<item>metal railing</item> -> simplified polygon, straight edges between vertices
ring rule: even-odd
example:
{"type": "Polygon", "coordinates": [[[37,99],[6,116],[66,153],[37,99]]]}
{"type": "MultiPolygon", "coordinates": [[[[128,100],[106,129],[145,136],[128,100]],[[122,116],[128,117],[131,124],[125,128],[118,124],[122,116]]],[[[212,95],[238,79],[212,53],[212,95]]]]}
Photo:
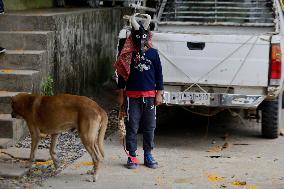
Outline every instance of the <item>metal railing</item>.
{"type": "Polygon", "coordinates": [[[253,25],[255,22],[258,27],[262,24],[265,26],[273,26],[273,21],[275,18],[273,11],[273,1],[269,0],[198,0],[200,1],[194,0],[163,0],[161,4],[160,9],[158,16],[158,20],[161,22],[177,22],[208,23],[213,23],[220,24],[233,23],[240,24],[247,23],[253,25]]]}

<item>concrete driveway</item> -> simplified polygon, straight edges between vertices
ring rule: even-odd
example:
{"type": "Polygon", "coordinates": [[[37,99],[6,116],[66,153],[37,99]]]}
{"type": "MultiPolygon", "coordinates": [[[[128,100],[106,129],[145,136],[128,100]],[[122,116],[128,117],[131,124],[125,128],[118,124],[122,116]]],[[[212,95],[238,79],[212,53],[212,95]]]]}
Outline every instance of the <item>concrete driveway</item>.
{"type": "MultiPolygon", "coordinates": [[[[126,156],[116,134],[108,138],[105,145],[106,151],[106,156],[103,167],[101,170],[99,179],[97,183],[90,182],[91,176],[85,173],[92,168],[88,164],[90,157],[86,154],[71,165],[56,177],[50,179],[45,182],[43,187],[36,188],[73,188],[88,189],[92,188],[101,189],[133,189],[137,188],[142,189],[189,189],[234,188],[257,189],[277,189],[284,188],[284,137],[280,136],[278,139],[272,140],[264,139],[260,137],[260,126],[255,122],[245,122],[245,125],[240,122],[239,118],[232,118],[227,114],[221,114],[213,119],[202,118],[204,119],[188,117],[167,125],[160,125],[157,130],[156,137],[156,147],[154,151],[155,158],[159,161],[160,168],[156,170],[149,169],[142,165],[136,170],[129,170],[123,167],[126,160],[126,156]]],[[[139,154],[139,158],[143,164],[143,153],[141,147],[141,136],[139,136],[140,145],[139,154]]]]}

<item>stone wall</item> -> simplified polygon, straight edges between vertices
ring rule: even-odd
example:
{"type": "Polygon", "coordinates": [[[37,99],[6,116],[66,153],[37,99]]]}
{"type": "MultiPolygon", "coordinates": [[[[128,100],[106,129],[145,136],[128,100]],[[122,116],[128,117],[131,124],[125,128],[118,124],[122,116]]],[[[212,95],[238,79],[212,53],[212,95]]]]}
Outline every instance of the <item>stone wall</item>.
{"type": "Polygon", "coordinates": [[[85,94],[91,91],[100,89],[103,83],[110,79],[114,72],[113,65],[116,53],[117,38],[119,31],[123,24],[122,16],[129,11],[121,8],[104,8],[102,9],[90,9],[84,10],[71,14],[66,14],[54,17],[55,33],[55,51],[53,73],[55,81],[55,89],[56,93],[66,92],[74,94],[85,94]]]}

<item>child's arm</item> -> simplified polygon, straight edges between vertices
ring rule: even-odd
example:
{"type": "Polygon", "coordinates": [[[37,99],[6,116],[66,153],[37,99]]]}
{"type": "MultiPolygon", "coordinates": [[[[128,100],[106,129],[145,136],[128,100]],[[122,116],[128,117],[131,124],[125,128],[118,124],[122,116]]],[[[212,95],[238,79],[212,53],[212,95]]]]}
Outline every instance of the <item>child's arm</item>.
{"type": "Polygon", "coordinates": [[[155,65],[156,65],[155,70],[156,89],[157,91],[155,101],[155,105],[157,106],[161,104],[162,104],[162,102],[163,98],[162,98],[164,86],[163,85],[163,80],[162,67],[159,56],[158,51],[157,52],[157,53],[155,65]]]}
{"type": "Polygon", "coordinates": [[[124,102],[124,91],[126,84],[125,80],[121,77],[123,76],[118,75],[118,94],[117,101],[120,108],[123,104],[124,102]]]}

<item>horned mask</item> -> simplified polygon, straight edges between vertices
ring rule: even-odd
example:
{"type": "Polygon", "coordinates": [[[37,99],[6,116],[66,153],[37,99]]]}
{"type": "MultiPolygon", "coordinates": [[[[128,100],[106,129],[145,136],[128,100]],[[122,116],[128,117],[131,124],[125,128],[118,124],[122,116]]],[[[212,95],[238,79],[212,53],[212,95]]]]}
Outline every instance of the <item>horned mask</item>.
{"type": "Polygon", "coordinates": [[[130,20],[132,27],[132,33],[131,31],[133,41],[135,46],[139,49],[139,55],[142,56],[143,56],[145,50],[144,49],[145,46],[147,46],[149,31],[148,29],[150,24],[151,18],[151,16],[147,14],[139,14],[142,16],[146,17],[146,19],[144,23],[142,25],[141,21],[137,22],[135,17],[140,13],[137,13],[132,16],[131,16],[130,20]]]}

